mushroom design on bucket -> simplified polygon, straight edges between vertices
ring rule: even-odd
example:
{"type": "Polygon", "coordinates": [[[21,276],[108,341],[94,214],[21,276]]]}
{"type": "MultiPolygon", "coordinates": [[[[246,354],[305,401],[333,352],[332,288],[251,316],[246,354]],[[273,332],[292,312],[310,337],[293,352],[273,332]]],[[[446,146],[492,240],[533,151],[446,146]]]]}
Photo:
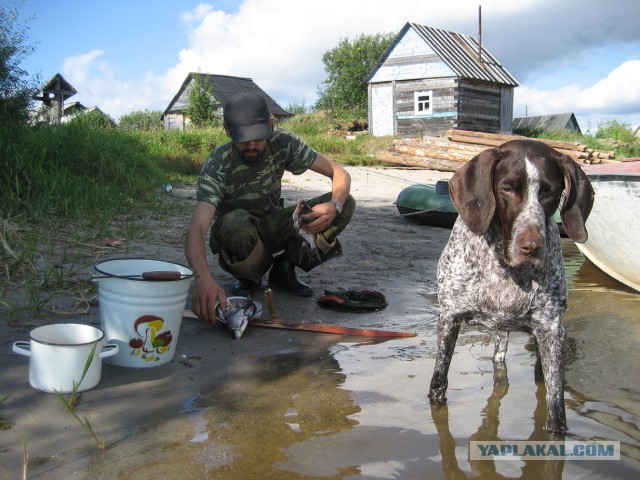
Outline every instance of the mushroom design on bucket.
{"type": "Polygon", "coordinates": [[[152,362],[161,360],[159,356],[167,352],[173,339],[171,330],[162,330],[164,325],[164,320],[158,316],[150,315],[143,315],[136,320],[134,324],[134,330],[139,336],[128,341],[131,348],[130,356],[140,356],[140,358],[148,362],[152,362]]]}

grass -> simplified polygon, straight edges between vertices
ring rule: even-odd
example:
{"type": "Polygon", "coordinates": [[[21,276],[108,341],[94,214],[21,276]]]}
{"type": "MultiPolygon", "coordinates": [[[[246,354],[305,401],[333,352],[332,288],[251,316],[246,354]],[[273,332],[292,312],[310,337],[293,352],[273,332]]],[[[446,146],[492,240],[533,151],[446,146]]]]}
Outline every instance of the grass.
{"type": "MultiPolygon", "coordinates": [[[[147,220],[177,215],[188,219],[190,204],[168,201],[160,187],[167,182],[175,186],[194,183],[206,157],[214,147],[229,140],[222,127],[182,131],[144,131],[122,128],[98,128],[90,123],[75,121],[64,125],[40,127],[0,125],[0,157],[3,163],[0,173],[0,273],[5,281],[0,284],[0,310],[10,322],[19,322],[23,316],[44,316],[51,308],[50,301],[61,289],[72,290],[75,298],[84,299],[94,287],[90,282],[82,283],[73,278],[84,262],[103,254],[105,238],[116,239],[154,241],[154,231],[150,231],[147,220]]],[[[376,165],[375,152],[392,147],[393,137],[373,137],[363,132],[349,133],[350,127],[366,123],[366,112],[310,112],[305,111],[277,126],[298,134],[312,147],[329,158],[347,165],[376,165]]],[[[624,123],[612,122],[600,127],[595,137],[566,132],[524,131],[516,132],[530,137],[582,142],[590,148],[616,151],[616,157],[640,157],[640,142],[632,135],[630,127],[624,123]]]]}
{"type": "Polygon", "coordinates": [[[57,397],[67,412],[81,424],[93,438],[102,454],[105,451],[106,447],[105,443],[98,437],[86,416],[81,419],[75,410],[77,404],[80,396],[78,390],[87,373],[90,366],[94,359],[97,343],[94,343],[85,364],[81,377],[78,381],[73,380],[72,391],[68,397],[66,397],[56,390],[55,393],[57,397]]]}
{"type": "Polygon", "coordinates": [[[513,132],[528,137],[581,143],[592,149],[600,150],[615,151],[615,159],[625,158],[640,157],[640,139],[633,137],[630,126],[624,125],[614,121],[607,125],[601,125],[597,136],[583,135],[579,133],[567,131],[548,131],[537,129],[527,128],[517,129],[513,132]],[[615,128],[609,128],[612,124],[615,128]]]}

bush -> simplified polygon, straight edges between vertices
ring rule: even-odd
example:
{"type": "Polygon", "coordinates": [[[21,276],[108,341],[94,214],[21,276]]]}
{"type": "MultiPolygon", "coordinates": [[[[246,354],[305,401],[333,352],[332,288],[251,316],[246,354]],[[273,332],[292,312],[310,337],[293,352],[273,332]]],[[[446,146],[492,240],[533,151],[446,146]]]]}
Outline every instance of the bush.
{"type": "Polygon", "coordinates": [[[162,115],[162,111],[149,111],[146,110],[142,111],[135,111],[121,117],[118,124],[119,127],[125,129],[130,129],[144,131],[154,130],[155,131],[163,129],[162,115]]]}

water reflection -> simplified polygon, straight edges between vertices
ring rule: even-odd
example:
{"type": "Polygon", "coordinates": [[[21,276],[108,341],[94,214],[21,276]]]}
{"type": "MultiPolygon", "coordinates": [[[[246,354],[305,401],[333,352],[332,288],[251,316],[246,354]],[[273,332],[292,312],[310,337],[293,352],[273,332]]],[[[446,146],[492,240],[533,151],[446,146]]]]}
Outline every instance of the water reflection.
{"type": "MultiPolygon", "coordinates": [[[[449,429],[449,409],[445,406],[431,406],[431,412],[440,440],[440,451],[442,458],[442,468],[447,479],[461,479],[475,477],[502,479],[503,478],[544,479],[561,479],[564,466],[564,460],[556,460],[542,461],[538,460],[516,461],[498,461],[499,464],[511,463],[510,467],[514,470],[520,469],[520,474],[513,472],[506,474],[498,472],[497,463],[491,460],[467,460],[471,470],[468,473],[460,467],[456,455],[456,442],[449,429]]],[[[509,388],[507,373],[507,368],[503,366],[495,370],[493,377],[494,387],[482,412],[482,420],[478,430],[469,437],[469,442],[474,441],[490,442],[504,440],[511,441],[513,438],[501,438],[498,431],[500,423],[499,412],[502,399],[507,395],[509,388]]],[[[548,440],[549,436],[544,429],[546,421],[546,411],[545,388],[540,378],[536,383],[536,407],[533,413],[533,430],[526,440],[535,441],[548,440]]]]}
{"type": "MultiPolygon", "coordinates": [[[[304,351],[284,351],[233,367],[241,369],[229,381],[193,399],[199,420],[193,440],[205,447],[192,460],[207,467],[207,478],[225,479],[246,478],[274,479],[305,478],[339,479],[506,478],[523,479],[634,478],[640,473],[640,390],[638,383],[640,359],[640,297],[586,263],[572,244],[564,244],[570,305],[564,323],[568,335],[565,396],[569,430],[567,440],[620,440],[623,460],[617,461],[510,460],[506,461],[471,461],[468,456],[469,441],[516,440],[558,440],[545,432],[546,410],[545,389],[540,375],[536,376],[535,344],[531,335],[512,333],[506,362],[509,370],[493,370],[493,344],[489,335],[468,326],[461,332],[449,375],[448,406],[430,407],[426,394],[435,356],[435,306],[428,305],[417,338],[360,343],[353,339],[304,351]]],[[[415,317],[402,319],[415,326],[415,317]]]]}
{"type": "Polygon", "coordinates": [[[231,380],[191,400],[190,405],[200,410],[208,425],[206,437],[200,434],[199,440],[208,446],[196,459],[210,470],[216,469],[213,478],[223,479],[247,478],[238,472],[250,473],[255,478],[289,478],[273,464],[287,461],[283,450],[306,439],[333,435],[351,428],[358,423],[348,417],[361,410],[352,400],[348,392],[337,388],[345,381],[337,361],[323,349],[316,352],[282,351],[274,355],[257,359],[231,380]]]}

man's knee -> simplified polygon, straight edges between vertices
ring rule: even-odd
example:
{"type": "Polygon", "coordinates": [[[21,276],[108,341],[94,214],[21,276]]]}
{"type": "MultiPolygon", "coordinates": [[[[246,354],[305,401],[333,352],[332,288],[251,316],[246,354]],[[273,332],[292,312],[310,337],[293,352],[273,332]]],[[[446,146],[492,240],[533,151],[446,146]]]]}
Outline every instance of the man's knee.
{"type": "Polygon", "coordinates": [[[244,210],[234,210],[217,219],[212,235],[211,243],[212,249],[219,250],[224,249],[235,257],[244,258],[251,252],[259,241],[258,228],[258,219],[244,210]]]}

